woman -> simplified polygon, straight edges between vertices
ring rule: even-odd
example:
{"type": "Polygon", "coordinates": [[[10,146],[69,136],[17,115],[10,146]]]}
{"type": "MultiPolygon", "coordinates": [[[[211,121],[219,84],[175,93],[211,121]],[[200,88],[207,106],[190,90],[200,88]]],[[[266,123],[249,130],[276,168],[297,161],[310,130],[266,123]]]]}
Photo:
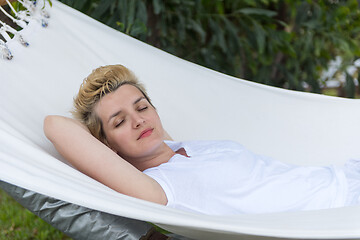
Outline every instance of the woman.
{"type": "Polygon", "coordinates": [[[133,73],[120,64],[97,68],[85,79],[74,102],[75,107],[74,114],[76,120],[58,116],[47,116],[44,123],[44,130],[46,135],[60,153],[77,169],[117,191],[130,196],[185,210],[215,215],[307,210],[338,207],[360,203],[360,161],[351,161],[345,169],[332,166],[322,167],[303,167],[286,164],[252,153],[239,144],[229,141],[197,141],[178,143],[164,140],[169,138],[163,128],[159,117],[144,88],[137,80],[133,73]],[[359,167],[354,172],[356,163],[359,167]]]}

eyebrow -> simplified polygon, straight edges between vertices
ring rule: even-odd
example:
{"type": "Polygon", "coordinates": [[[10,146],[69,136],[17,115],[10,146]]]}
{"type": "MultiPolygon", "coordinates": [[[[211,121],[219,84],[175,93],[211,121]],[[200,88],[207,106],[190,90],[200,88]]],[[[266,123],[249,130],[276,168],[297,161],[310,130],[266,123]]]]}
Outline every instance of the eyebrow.
{"type": "MultiPolygon", "coordinates": [[[[121,113],[121,110],[118,111],[112,114],[109,118],[107,122],[109,123],[111,119],[117,116],[121,113]]],[[[140,97],[133,102],[133,105],[135,105],[139,102],[144,99],[147,99],[143,96],[141,97],[140,97]]]]}

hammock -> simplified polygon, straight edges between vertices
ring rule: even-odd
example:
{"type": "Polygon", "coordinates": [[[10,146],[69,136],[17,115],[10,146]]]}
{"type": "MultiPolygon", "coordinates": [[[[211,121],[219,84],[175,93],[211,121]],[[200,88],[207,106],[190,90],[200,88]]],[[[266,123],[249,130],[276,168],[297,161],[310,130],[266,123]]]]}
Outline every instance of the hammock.
{"type": "Polygon", "coordinates": [[[51,114],[70,116],[69,111],[72,107],[72,100],[85,76],[98,66],[110,64],[122,64],[133,70],[147,88],[169,134],[176,140],[217,139],[231,139],[241,143],[254,152],[272,157],[281,161],[304,165],[342,164],[350,158],[358,158],[360,154],[357,141],[360,128],[360,101],[285,90],[262,85],[231,77],[182,60],[114,30],[54,0],[53,7],[47,10],[52,17],[47,28],[43,28],[37,19],[30,19],[27,27],[20,32],[30,46],[25,48],[17,39],[8,40],[6,44],[12,55],[12,60],[0,59],[1,86],[0,103],[0,180],[49,196],[92,209],[125,217],[154,223],[172,232],[195,239],[270,239],[279,238],[302,239],[360,239],[360,206],[324,210],[235,216],[211,216],[185,212],[119,194],[74,169],[63,160],[43,134],[42,125],[45,116],[51,114]]]}

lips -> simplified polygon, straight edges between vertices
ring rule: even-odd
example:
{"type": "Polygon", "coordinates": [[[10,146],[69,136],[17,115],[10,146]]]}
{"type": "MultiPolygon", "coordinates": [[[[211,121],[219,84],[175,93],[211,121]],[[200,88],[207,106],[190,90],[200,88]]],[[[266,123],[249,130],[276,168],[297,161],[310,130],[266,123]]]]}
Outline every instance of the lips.
{"type": "Polygon", "coordinates": [[[139,140],[143,138],[145,138],[151,135],[153,131],[153,128],[148,128],[150,129],[147,129],[142,132],[141,133],[137,140],[139,140]]]}

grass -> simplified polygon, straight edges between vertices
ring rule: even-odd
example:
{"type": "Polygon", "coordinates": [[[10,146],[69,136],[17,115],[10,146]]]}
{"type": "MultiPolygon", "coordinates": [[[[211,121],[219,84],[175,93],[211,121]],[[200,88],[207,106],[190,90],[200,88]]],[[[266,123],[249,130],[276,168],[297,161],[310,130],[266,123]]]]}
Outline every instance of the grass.
{"type": "Polygon", "coordinates": [[[0,189],[0,240],[25,240],[23,239],[32,240],[69,240],[71,239],[64,234],[47,223],[23,207],[9,196],[4,191],[0,189]]]}

